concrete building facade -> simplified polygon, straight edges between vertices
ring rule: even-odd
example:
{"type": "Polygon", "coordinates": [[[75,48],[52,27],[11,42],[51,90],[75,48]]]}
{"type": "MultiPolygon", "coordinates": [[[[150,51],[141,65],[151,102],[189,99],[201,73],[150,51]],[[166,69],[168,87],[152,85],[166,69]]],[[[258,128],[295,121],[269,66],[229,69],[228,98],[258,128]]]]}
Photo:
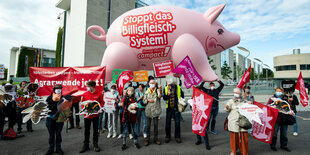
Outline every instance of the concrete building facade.
{"type": "Polygon", "coordinates": [[[137,7],[147,5],[141,1],[133,0],[69,0],[60,0],[55,6],[65,11],[61,14],[59,18],[60,22],[60,26],[64,26],[63,43],[63,66],[96,66],[100,65],[104,52],[106,48],[106,43],[99,41],[93,39],[87,35],[87,28],[92,25],[100,25],[107,33],[108,26],[119,16],[124,13],[137,7]]]}

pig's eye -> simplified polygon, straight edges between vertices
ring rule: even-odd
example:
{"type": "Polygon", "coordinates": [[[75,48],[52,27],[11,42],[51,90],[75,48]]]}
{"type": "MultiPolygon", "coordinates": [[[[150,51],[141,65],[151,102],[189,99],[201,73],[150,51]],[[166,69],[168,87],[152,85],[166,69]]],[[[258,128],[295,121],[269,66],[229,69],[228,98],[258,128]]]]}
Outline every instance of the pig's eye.
{"type": "Polygon", "coordinates": [[[218,33],[221,34],[225,33],[224,32],[224,30],[220,28],[219,30],[218,28],[218,33]]]}

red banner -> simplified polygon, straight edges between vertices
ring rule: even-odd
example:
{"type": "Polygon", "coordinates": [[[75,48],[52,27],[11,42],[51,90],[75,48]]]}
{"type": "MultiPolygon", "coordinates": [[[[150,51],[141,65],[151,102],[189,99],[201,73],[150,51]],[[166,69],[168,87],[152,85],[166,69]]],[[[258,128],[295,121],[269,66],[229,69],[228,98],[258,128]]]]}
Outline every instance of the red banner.
{"type": "Polygon", "coordinates": [[[306,91],[302,75],[302,74],[300,71],[299,77],[296,84],[295,89],[299,90],[300,94],[300,101],[305,108],[308,104],[309,97],[308,96],[306,92],[306,91]]]}
{"type": "Polygon", "coordinates": [[[153,63],[153,66],[156,78],[157,77],[164,77],[169,74],[170,74],[171,71],[174,70],[174,65],[172,60],[168,60],[170,61],[159,62],[153,63]]]}
{"type": "Polygon", "coordinates": [[[267,143],[271,144],[273,135],[274,126],[276,122],[278,116],[278,112],[279,110],[255,101],[254,100],[254,105],[256,105],[263,110],[263,113],[260,113],[259,116],[263,125],[261,125],[258,123],[254,121],[252,123],[252,136],[257,140],[267,143]]]}
{"type": "Polygon", "coordinates": [[[63,86],[63,91],[63,95],[70,94],[74,96],[79,96],[83,94],[86,90],[86,83],[91,80],[95,80],[97,84],[96,89],[99,91],[103,91],[104,85],[105,71],[106,71],[105,67],[101,66],[94,66],[90,67],[30,67],[29,72],[30,78],[30,82],[38,83],[40,87],[37,92],[37,96],[49,96],[52,92],[53,85],[60,84],[63,86]]]}
{"type": "Polygon", "coordinates": [[[192,116],[192,132],[198,135],[205,136],[205,132],[208,122],[211,110],[213,99],[214,98],[205,93],[199,89],[195,87],[193,87],[193,104],[192,111],[193,109],[192,116]]]}
{"type": "Polygon", "coordinates": [[[119,77],[118,78],[116,82],[117,82],[117,83],[119,94],[122,94],[124,87],[127,82],[132,80],[133,79],[133,75],[132,71],[123,71],[119,77]]]}
{"type": "Polygon", "coordinates": [[[245,72],[243,76],[239,82],[237,86],[237,88],[241,88],[242,89],[244,85],[245,84],[249,82],[250,81],[251,69],[251,65],[250,65],[246,72],[245,72]]]}

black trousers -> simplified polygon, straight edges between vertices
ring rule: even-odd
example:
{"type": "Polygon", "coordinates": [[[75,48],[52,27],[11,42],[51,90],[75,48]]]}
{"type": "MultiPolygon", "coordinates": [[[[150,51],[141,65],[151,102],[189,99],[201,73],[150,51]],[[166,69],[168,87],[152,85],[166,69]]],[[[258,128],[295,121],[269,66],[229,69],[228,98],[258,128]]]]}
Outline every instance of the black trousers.
{"type": "MultiPolygon", "coordinates": [[[[79,103],[73,103],[71,107],[71,111],[72,113],[70,117],[69,118],[71,127],[74,127],[74,119],[73,115],[74,116],[73,112],[73,108],[75,110],[75,114],[78,113],[79,113],[79,103]]],[[[80,122],[80,118],[79,115],[75,115],[77,116],[75,117],[76,121],[75,122],[76,122],[76,126],[79,126],[80,122]]]]}
{"type": "Polygon", "coordinates": [[[85,144],[89,144],[90,134],[91,123],[93,123],[93,144],[98,144],[98,138],[99,134],[98,133],[98,129],[99,117],[94,117],[96,118],[84,118],[84,128],[85,126],[84,135],[84,142],[85,144]]]}
{"type": "Polygon", "coordinates": [[[0,108],[0,136],[2,136],[3,135],[3,131],[5,118],[4,109],[0,108]]]}
{"type": "MultiPolygon", "coordinates": [[[[21,131],[22,129],[22,123],[23,117],[26,115],[20,113],[25,109],[27,108],[18,108],[17,115],[17,121],[18,129],[16,130],[21,131]]],[[[33,121],[29,120],[26,122],[27,126],[27,130],[31,130],[32,128],[32,122],[33,121]]]]}
{"type": "Polygon", "coordinates": [[[49,140],[48,138],[49,144],[49,150],[54,150],[55,142],[56,142],[56,150],[59,149],[61,149],[61,145],[62,139],[61,132],[63,128],[64,124],[63,122],[56,122],[56,120],[49,117],[46,120],[46,126],[48,130],[49,134],[49,140]],[[56,137],[56,141],[55,140],[56,137]]]}
{"type": "Polygon", "coordinates": [[[147,140],[150,141],[150,137],[151,137],[150,133],[151,129],[151,123],[153,120],[154,128],[154,141],[157,140],[158,140],[158,117],[152,118],[147,117],[147,140]]]}
{"type": "Polygon", "coordinates": [[[6,117],[7,116],[8,118],[9,128],[13,128],[16,123],[17,119],[16,104],[14,100],[13,102],[9,102],[3,109],[6,117]]]}

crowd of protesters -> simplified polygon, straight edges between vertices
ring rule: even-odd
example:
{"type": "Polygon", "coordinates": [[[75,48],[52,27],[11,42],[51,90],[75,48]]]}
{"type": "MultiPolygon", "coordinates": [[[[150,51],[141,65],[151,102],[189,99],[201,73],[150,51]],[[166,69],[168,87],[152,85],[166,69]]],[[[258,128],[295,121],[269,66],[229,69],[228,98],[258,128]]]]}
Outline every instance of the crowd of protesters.
{"type": "MultiPolygon", "coordinates": [[[[171,142],[171,123],[173,120],[175,125],[174,138],[177,143],[181,143],[181,111],[178,110],[179,98],[184,98],[184,94],[179,83],[178,85],[175,78],[168,79],[164,87],[157,83],[154,77],[150,76],[147,83],[134,86],[132,82],[129,82],[128,87],[119,95],[116,85],[111,85],[109,90],[106,86],[103,92],[99,92],[96,88],[96,81],[91,81],[87,82],[87,90],[83,95],[73,98],[72,102],[71,113],[65,116],[66,120],[60,120],[57,118],[59,114],[58,107],[59,101],[63,98],[61,85],[54,85],[52,94],[45,99],[49,109],[48,116],[45,121],[49,136],[48,140],[49,148],[46,153],[47,155],[55,153],[64,154],[61,146],[62,138],[61,133],[65,121],[69,121],[70,125],[68,129],[76,128],[81,130],[79,113],[80,109],[80,103],[86,101],[97,101],[102,108],[104,105],[104,92],[112,92],[115,109],[112,113],[103,112],[99,114],[88,115],[84,115],[84,139],[80,154],[90,150],[90,132],[93,132],[92,141],[94,151],[99,152],[100,148],[98,144],[100,134],[108,131],[107,138],[122,138],[123,142],[120,150],[126,150],[127,146],[127,135],[129,135],[129,139],[133,139],[134,145],[138,150],[141,147],[137,140],[141,134],[144,139],[144,146],[148,146],[152,141],[158,145],[163,144],[158,137],[158,126],[160,119],[160,115],[163,110],[161,105],[161,101],[165,102],[166,113],[165,128],[165,143],[171,142]],[[154,129],[152,134],[151,132],[152,123],[154,129]]],[[[241,154],[247,155],[249,151],[249,144],[248,137],[251,132],[251,129],[240,127],[238,123],[241,115],[238,111],[239,107],[244,104],[253,104],[254,100],[250,86],[246,86],[242,89],[236,87],[233,91],[233,98],[227,102],[225,109],[228,113],[227,122],[228,130],[230,133],[230,141],[231,155],[236,155],[239,148],[241,154]]],[[[204,87],[205,82],[203,82],[197,87],[214,98],[204,138],[205,149],[209,150],[211,149],[208,136],[208,131],[216,135],[219,133],[215,130],[216,119],[219,109],[219,96],[224,86],[222,81],[216,80],[219,84],[218,88],[215,87],[215,83],[211,82],[208,87],[204,87]]],[[[12,130],[17,122],[17,135],[23,132],[22,124],[23,114],[20,112],[25,109],[17,107],[15,102],[13,101],[5,105],[0,102],[0,138],[4,138],[4,131],[5,117],[8,117],[8,128],[12,130]]],[[[277,98],[286,101],[291,107],[289,114],[295,116],[294,131],[293,136],[298,136],[298,129],[296,117],[296,107],[299,103],[297,98],[291,91],[285,92],[282,87],[277,87],[273,96],[268,100],[267,105],[273,104],[272,98],[277,98]]],[[[271,150],[277,151],[276,147],[278,131],[280,130],[280,148],[289,152],[287,133],[288,124],[280,122],[282,115],[279,115],[278,119],[275,125],[272,141],[270,145],[271,150]]],[[[19,90],[10,80],[10,83],[3,85],[1,89],[15,96],[32,95],[36,94],[28,94],[23,90],[27,83],[26,81],[21,81],[19,90]]],[[[26,128],[28,132],[33,132],[32,123],[30,120],[26,122],[26,128]]],[[[202,144],[202,137],[196,134],[197,138],[196,145],[202,144]]],[[[85,105],[81,105],[83,109],[85,105]]]]}

